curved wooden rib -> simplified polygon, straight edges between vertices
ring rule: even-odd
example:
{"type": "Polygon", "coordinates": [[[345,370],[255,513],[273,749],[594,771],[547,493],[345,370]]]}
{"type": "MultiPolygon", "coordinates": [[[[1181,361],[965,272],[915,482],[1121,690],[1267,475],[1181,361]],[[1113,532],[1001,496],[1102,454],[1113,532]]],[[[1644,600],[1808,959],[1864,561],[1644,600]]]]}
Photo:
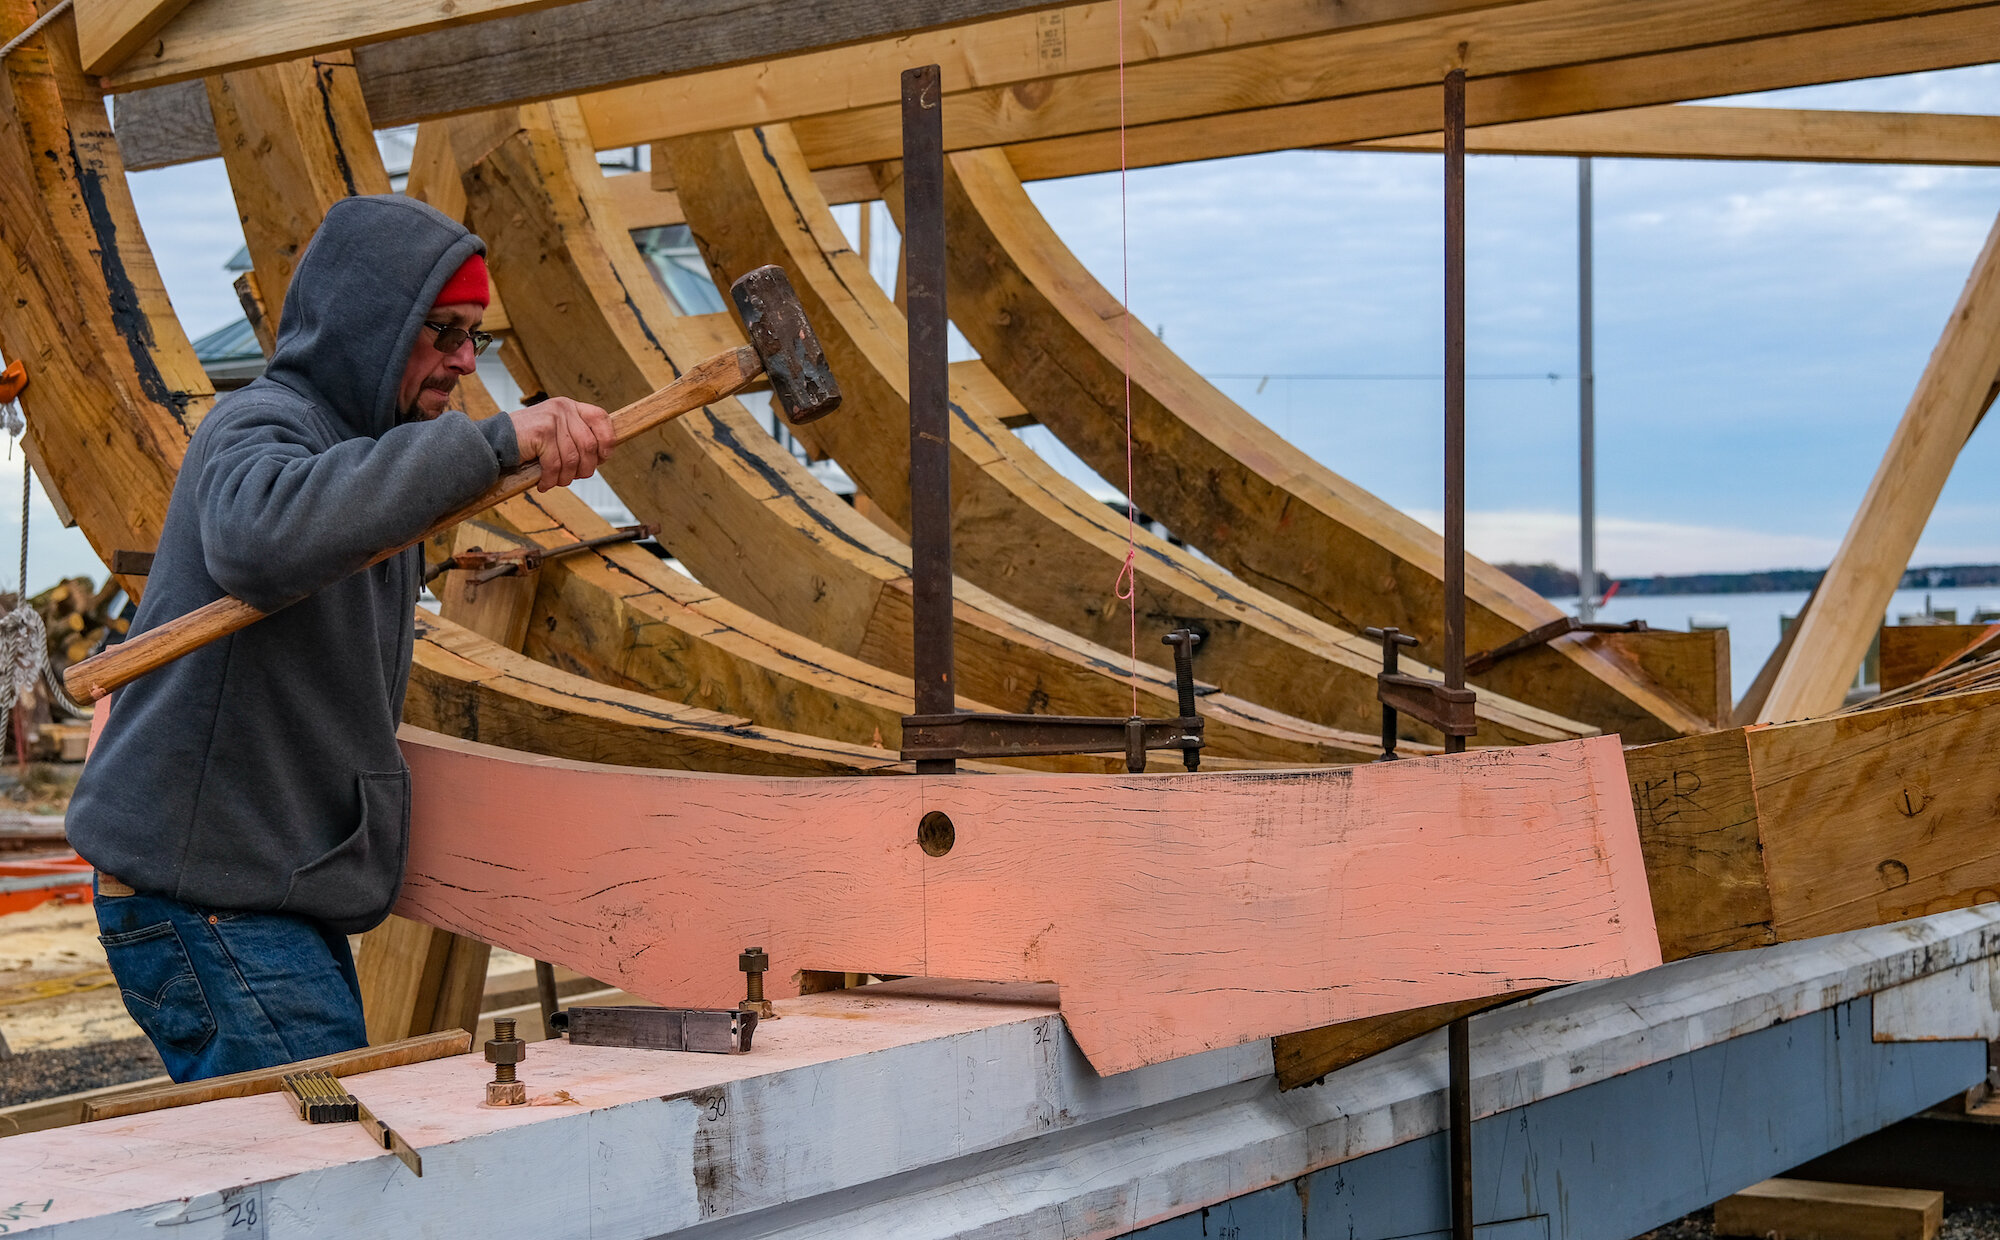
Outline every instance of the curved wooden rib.
{"type": "Polygon", "coordinates": [[[726,772],[744,775],[848,775],[908,771],[893,754],[881,749],[764,728],[742,717],[666,701],[642,693],[596,683],[516,653],[427,612],[420,612],[405,717],[410,726],[550,757],[639,767],[726,772]]]}
{"type": "MultiPolygon", "coordinates": [[[[909,552],[825,489],[732,399],[677,421],[615,454],[604,472],[633,511],[662,525],[664,540],[704,585],[807,639],[907,675],[910,657],[909,552]]],[[[469,220],[486,240],[517,341],[548,388],[616,408],[628,391],[648,391],[704,350],[695,330],[670,308],[605,199],[604,180],[572,104],[554,104],[450,122],[453,147],[463,168],[469,220]]],[[[1132,705],[1123,657],[1025,614],[969,584],[959,583],[957,613],[959,683],[967,697],[1008,710],[1123,715],[1132,705]]],[[[1219,756],[1300,763],[1366,760],[1375,750],[1368,736],[1320,727],[1218,693],[1203,700],[1211,747],[1219,756]]],[[[1167,714],[1177,710],[1170,676],[1142,664],[1138,681],[1145,713],[1167,714]]]]}
{"type": "Polygon", "coordinates": [[[1648,968],[1660,961],[1619,749],[1614,737],[1313,772],[1096,777],[1017,775],[802,781],[671,774],[536,760],[406,730],[403,745],[414,775],[412,853],[399,913],[569,966],[663,1004],[729,1006],[742,991],[735,955],[746,941],[766,945],[776,966],[767,983],[785,996],[796,970],[854,970],[1002,981],[1057,981],[1071,1034],[1099,1072],[1113,1072],[1311,1025],[1648,968]],[[942,857],[917,844],[917,822],[930,810],[950,817],[956,840],[942,857]]]}
{"type": "MultiPolygon", "coordinates": [[[[77,67],[73,15],[66,14],[0,62],[0,255],[9,274],[0,304],[0,353],[26,363],[31,381],[20,399],[27,418],[28,448],[101,559],[109,564],[114,550],[150,550],[156,546],[173,481],[189,435],[213,402],[213,392],[170,306],[137,220],[102,100],[77,67]]],[[[20,29],[36,16],[34,4],[4,0],[5,29],[20,29]]],[[[135,596],[144,579],[124,581],[135,596]]]]}
{"type": "MultiPolygon", "coordinates": [[[[542,571],[523,653],[593,681],[745,717],[762,726],[895,751],[900,748],[901,719],[911,708],[912,690],[909,679],[808,641],[721,598],[640,548],[626,543],[547,561],[542,571]]],[[[525,495],[495,508],[483,519],[528,544],[550,548],[607,534],[610,525],[565,488],[546,493],[525,495]]],[[[1108,773],[1124,771],[1123,755],[1076,755],[999,764],[1040,770],[1108,773]]],[[[960,709],[986,711],[990,707],[961,696],[960,709]]],[[[1160,770],[1179,766],[1177,755],[1160,755],[1160,770]]]]}
{"type": "MultiPolygon", "coordinates": [[[[1347,629],[1390,624],[1421,637],[1433,652],[1441,640],[1443,550],[1441,536],[1306,455],[1218,392],[1148,330],[1130,331],[1134,487],[1141,507],[1231,571],[1310,614],[1347,629]]],[[[950,297],[955,321],[1004,383],[1071,449],[1099,471],[1125,468],[1123,310],[1070,253],[1033,205],[1001,151],[955,153],[947,159],[950,297]]],[[[1672,697],[1605,638],[1577,635],[1507,661],[1476,681],[1481,686],[1625,735],[1631,742],[1715,727],[1715,720],[1672,697]]],[[[1504,573],[1475,559],[1468,562],[1468,649],[1491,649],[1559,616],[1558,610],[1504,573]]]]}
{"type": "MultiPolygon", "coordinates": [[[[909,501],[906,327],[901,314],[852,253],[785,125],[676,139],[654,148],[668,157],[689,222],[720,285],[765,262],[786,267],[843,386],[842,414],[797,431],[836,459],[892,520],[908,525],[909,501]]],[[[1115,649],[1129,640],[1128,617],[1113,590],[1126,555],[1126,523],[1052,468],[1008,430],[981,394],[980,362],[968,362],[952,392],[952,503],[956,565],[963,576],[1050,622],[1115,649]]],[[[1379,647],[1265,595],[1160,539],[1141,533],[1134,565],[1140,660],[1170,666],[1172,653],[1158,641],[1162,632],[1186,623],[1205,634],[1197,663],[1203,678],[1236,695],[1303,718],[1359,731],[1379,722],[1379,647]]],[[[1478,706],[1484,744],[1533,742],[1583,734],[1590,729],[1484,694],[1478,706]]]]}

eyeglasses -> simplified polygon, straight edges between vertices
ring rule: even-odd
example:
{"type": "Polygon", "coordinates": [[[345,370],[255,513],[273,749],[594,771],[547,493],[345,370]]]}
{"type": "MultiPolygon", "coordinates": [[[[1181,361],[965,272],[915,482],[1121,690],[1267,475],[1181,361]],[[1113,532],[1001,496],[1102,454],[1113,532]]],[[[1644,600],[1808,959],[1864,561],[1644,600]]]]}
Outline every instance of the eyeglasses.
{"type": "Polygon", "coordinates": [[[426,321],[422,325],[437,333],[433,343],[435,348],[440,352],[448,354],[456,352],[468,339],[472,342],[475,355],[482,355],[494,340],[493,334],[478,330],[469,330],[441,323],[426,321]]]}

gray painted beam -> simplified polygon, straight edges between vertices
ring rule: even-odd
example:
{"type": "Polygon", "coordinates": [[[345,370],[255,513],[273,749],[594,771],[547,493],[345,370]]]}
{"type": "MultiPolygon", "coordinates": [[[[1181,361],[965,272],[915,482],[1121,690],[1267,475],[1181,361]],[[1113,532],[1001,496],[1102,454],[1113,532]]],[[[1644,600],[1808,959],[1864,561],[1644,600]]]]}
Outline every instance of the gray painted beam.
{"type": "MultiPolygon", "coordinates": [[[[1861,998],[1480,1120],[1474,1125],[1475,1215],[1479,1240],[1625,1240],[1932,1106],[1984,1079],[1986,1046],[1976,1041],[1889,1044],[1872,1042],[1872,998],[1861,998]]],[[[1246,1240],[1442,1240],[1447,1236],[1445,1133],[1435,1133],[1129,1234],[1132,1240],[1180,1240],[1233,1236],[1246,1240]]]]}
{"type": "Polygon", "coordinates": [[[681,0],[666,6],[655,0],[583,0],[563,7],[359,47],[354,54],[373,123],[381,127],[518,103],[568,96],[617,85],[792,55],[1061,6],[1048,0],[727,0],[681,0]]]}

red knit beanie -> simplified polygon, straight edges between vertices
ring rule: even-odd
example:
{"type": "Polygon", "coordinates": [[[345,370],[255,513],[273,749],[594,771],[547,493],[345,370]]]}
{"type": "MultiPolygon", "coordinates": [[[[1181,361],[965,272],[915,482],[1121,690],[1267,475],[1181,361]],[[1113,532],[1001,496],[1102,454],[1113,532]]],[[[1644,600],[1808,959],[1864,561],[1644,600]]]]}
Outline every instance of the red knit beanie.
{"type": "Polygon", "coordinates": [[[490,305],[489,277],[486,263],[482,255],[475,253],[468,258],[442,288],[434,302],[433,306],[472,303],[485,307],[490,305]]]}

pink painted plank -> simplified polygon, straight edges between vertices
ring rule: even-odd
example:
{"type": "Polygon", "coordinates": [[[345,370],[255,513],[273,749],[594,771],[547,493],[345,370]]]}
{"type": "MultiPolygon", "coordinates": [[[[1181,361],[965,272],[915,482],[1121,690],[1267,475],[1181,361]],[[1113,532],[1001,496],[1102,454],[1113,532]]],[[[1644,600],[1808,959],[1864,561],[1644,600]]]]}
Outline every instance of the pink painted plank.
{"type": "Polygon", "coordinates": [[[752,778],[581,765],[404,730],[414,785],[411,861],[399,913],[576,969],[663,1004],[719,1007],[741,998],[738,949],[761,944],[772,955],[771,994],[796,993],[795,971],[813,969],[1058,983],[1064,1020],[1095,1068],[1106,1073],[1324,1024],[1455,1000],[1637,972],[1661,961],[1620,746],[1614,737],[1372,765],[1299,771],[1136,776],[1008,775],[832,779],[752,778]],[[950,815],[957,839],[949,854],[931,858],[917,845],[917,822],[930,809],[950,815]]]}

